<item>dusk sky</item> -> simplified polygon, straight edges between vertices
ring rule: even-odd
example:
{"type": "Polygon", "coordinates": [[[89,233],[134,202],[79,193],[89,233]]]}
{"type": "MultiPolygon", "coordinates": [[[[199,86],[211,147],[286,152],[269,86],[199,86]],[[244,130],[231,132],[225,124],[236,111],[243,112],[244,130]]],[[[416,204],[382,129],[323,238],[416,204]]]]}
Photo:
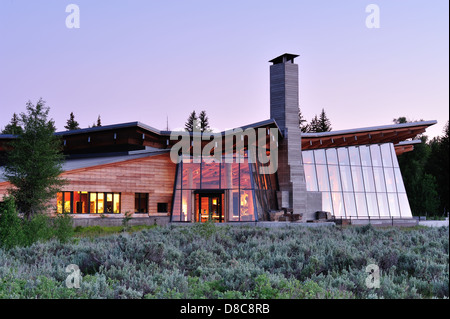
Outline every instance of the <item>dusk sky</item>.
{"type": "Polygon", "coordinates": [[[168,117],[169,129],[182,128],[191,110],[206,110],[212,129],[223,130],[269,119],[269,60],[285,53],[299,54],[300,107],[305,118],[309,121],[324,108],[334,130],[393,124],[392,119],[404,116],[411,120],[438,120],[437,124],[428,129],[426,134],[431,137],[441,135],[449,116],[449,0],[390,0],[300,1],[200,0],[168,1],[42,0],[38,1],[0,0],[0,130],[10,121],[12,114],[24,112],[28,100],[34,103],[41,97],[46,101],[58,131],[62,131],[71,111],[82,128],[91,126],[100,114],[103,125],[139,121],[164,131],[168,117]],[[66,26],[68,4],[77,4],[80,10],[80,28],[70,28],[66,26]],[[379,8],[379,28],[368,28],[366,6],[376,4],[379,8]]]}

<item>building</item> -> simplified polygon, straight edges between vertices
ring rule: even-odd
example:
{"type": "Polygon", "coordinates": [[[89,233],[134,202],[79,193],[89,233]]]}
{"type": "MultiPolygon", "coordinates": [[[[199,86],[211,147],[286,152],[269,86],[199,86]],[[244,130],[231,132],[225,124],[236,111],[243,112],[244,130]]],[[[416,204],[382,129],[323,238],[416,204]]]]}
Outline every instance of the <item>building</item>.
{"type": "MultiPolygon", "coordinates": [[[[70,212],[78,224],[119,223],[126,212],[131,212],[134,220],[141,223],[198,222],[209,220],[225,222],[267,221],[281,211],[302,222],[315,221],[318,212],[325,211],[337,218],[352,219],[411,219],[412,216],[397,159],[403,152],[411,151],[417,141],[412,139],[437,121],[429,121],[361,128],[321,133],[301,133],[298,121],[299,106],[298,65],[293,62],[297,55],[284,54],[270,61],[270,119],[220,133],[183,132],[161,131],[139,122],[126,123],[54,133],[62,138],[66,158],[63,176],[68,182],[52,203],[55,208],[51,213],[70,212]]],[[[0,152],[4,152],[8,142],[16,136],[0,135],[0,152]]],[[[9,183],[0,177],[0,200],[6,193],[9,183]]]]}

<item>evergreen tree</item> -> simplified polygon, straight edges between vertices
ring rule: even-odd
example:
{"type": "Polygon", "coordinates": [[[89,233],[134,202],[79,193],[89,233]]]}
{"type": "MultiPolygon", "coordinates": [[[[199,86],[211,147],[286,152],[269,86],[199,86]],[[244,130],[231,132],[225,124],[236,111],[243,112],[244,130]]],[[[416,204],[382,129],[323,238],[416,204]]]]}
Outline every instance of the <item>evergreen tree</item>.
{"type": "Polygon", "coordinates": [[[315,133],[316,132],[320,132],[319,118],[318,118],[316,114],[312,119],[310,123],[307,127],[307,132],[311,132],[315,133]]]}
{"type": "Polygon", "coordinates": [[[19,123],[19,119],[16,113],[14,113],[12,118],[11,119],[10,123],[6,125],[2,132],[2,134],[9,134],[16,135],[21,134],[23,130],[19,123]]]}
{"type": "Polygon", "coordinates": [[[196,114],[195,110],[191,112],[185,124],[185,130],[189,132],[193,132],[195,130],[199,130],[198,123],[198,118],[196,114]]]}
{"type": "Polygon", "coordinates": [[[303,116],[300,109],[299,110],[298,116],[299,118],[299,127],[300,129],[303,133],[311,131],[310,130],[310,128],[308,124],[307,125],[307,121],[303,116]]]}
{"type": "Polygon", "coordinates": [[[319,130],[315,132],[327,132],[331,131],[331,123],[329,119],[328,119],[324,110],[323,108],[322,110],[319,117],[319,122],[318,124],[319,130]]]}
{"type": "Polygon", "coordinates": [[[206,114],[206,111],[203,110],[199,115],[199,118],[198,118],[200,126],[200,130],[202,133],[205,132],[210,132],[209,120],[206,114]]]}
{"type": "Polygon", "coordinates": [[[323,108],[322,110],[319,117],[316,114],[314,117],[311,121],[309,125],[305,128],[306,132],[315,132],[313,133],[326,132],[331,131],[331,123],[329,119],[328,119],[324,110],[323,108]]]}
{"type": "Polygon", "coordinates": [[[429,144],[431,149],[430,155],[427,163],[426,170],[428,173],[435,177],[437,186],[437,191],[439,195],[439,211],[444,213],[450,211],[449,197],[450,193],[449,186],[449,164],[450,166],[449,157],[449,122],[447,121],[445,128],[444,126],[443,136],[437,137],[432,139],[429,144]]]}
{"type": "Polygon", "coordinates": [[[69,120],[68,118],[66,126],[63,126],[68,130],[75,130],[80,129],[79,124],[75,119],[73,112],[71,112],[70,115],[69,120]]]}
{"type": "Polygon", "coordinates": [[[4,176],[10,182],[12,186],[8,191],[13,196],[19,212],[24,214],[27,219],[38,213],[43,212],[48,206],[50,199],[54,199],[64,181],[59,176],[62,172],[62,162],[63,160],[61,139],[54,135],[55,129],[53,120],[48,120],[49,109],[43,100],[39,99],[35,106],[29,101],[26,106],[26,113],[20,113],[20,122],[23,128],[23,132],[15,139],[10,143],[11,148],[7,153],[7,159],[4,169],[4,176]]]}
{"type": "Polygon", "coordinates": [[[94,122],[92,126],[89,127],[92,127],[102,126],[101,123],[101,119],[99,114],[98,117],[97,122],[94,122]]]}

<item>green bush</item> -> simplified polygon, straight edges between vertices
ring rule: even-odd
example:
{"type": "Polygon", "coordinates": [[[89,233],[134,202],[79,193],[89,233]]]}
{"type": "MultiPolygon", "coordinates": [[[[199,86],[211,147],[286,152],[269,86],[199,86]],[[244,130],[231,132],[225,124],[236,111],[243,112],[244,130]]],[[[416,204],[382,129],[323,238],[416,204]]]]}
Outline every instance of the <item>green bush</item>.
{"type": "Polygon", "coordinates": [[[23,219],[19,217],[13,199],[9,196],[3,203],[0,208],[0,246],[6,249],[10,249],[16,246],[29,246],[38,241],[47,241],[54,238],[63,243],[68,242],[72,237],[74,233],[72,217],[66,213],[53,218],[43,214],[36,214],[29,220],[23,219]]]}
{"type": "Polygon", "coordinates": [[[22,219],[18,215],[15,207],[15,203],[13,197],[6,197],[1,207],[0,216],[0,246],[9,249],[15,246],[19,245],[23,245],[25,242],[25,236],[24,231],[22,225],[22,219]]]}

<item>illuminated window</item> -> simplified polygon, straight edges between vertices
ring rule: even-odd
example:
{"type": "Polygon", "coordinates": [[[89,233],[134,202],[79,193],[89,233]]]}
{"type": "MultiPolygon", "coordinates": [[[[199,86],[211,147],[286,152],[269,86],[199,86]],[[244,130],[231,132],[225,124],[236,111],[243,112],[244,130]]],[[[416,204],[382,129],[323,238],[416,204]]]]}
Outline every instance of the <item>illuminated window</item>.
{"type": "Polygon", "coordinates": [[[214,221],[256,221],[258,217],[258,211],[263,209],[267,211],[276,207],[276,183],[275,174],[259,174],[258,167],[255,163],[249,163],[246,152],[241,163],[234,159],[231,164],[223,157],[221,162],[211,162],[193,163],[192,159],[185,158],[178,164],[174,195],[172,204],[171,221],[186,222],[205,221],[204,212],[199,212],[200,208],[209,207],[214,221]]]}
{"type": "Polygon", "coordinates": [[[120,193],[102,193],[82,191],[78,191],[74,192],[71,191],[67,192],[57,192],[57,212],[60,213],[86,214],[105,213],[120,213],[120,193]]]}

